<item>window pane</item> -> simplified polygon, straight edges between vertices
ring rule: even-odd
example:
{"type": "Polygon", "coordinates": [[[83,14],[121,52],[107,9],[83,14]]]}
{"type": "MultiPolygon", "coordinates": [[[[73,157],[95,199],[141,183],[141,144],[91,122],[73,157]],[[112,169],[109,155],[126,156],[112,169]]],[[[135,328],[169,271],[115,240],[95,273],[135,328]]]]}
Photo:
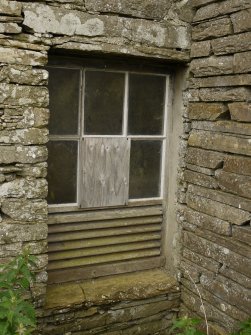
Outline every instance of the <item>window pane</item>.
{"type": "Polygon", "coordinates": [[[128,133],[134,135],[155,135],[163,133],[163,119],[164,109],[165,87],[165,77],[161,76],[148,75],[134,74],[129,74],[129,104],[128,127],[128,133]]]}
{"type": "Polygon", "coordinates": [[[85,101],[84,130],[85,134],[108,135],[122,134],[123,107],[124,91],[124,82],[125,75],[121,73],[116,73],[100,71],[86,71],[85,78],[85,101]]]}
{"type": "Polygon", "coordinates": [[[129,184],[129,199],[143,198],[156,197],[160,196],[160,185],[161,155],[162,141],[153,141],[140,140],[136,141],[132,141],[131,144],[130,167],[129,184]]]}
{"type": "Polygon", "coordinates": [[[75,69],[71,69],[49,68],[49,91],[50,101],[49,105],[50,111],[50,119],[49,126],[50,134],[61,135],[73,135],[78,133],[78,121],[79,99],[80,71],[75,69]]]}
{"type": "Polygon", "coordinates": [[[48,201],[50,204],[71,203],[76,202],[76,194],[77,172],[77,162],[78,142],[74,141],[52,141],[48,143],[49,156],[48,161],[48,201]]]}

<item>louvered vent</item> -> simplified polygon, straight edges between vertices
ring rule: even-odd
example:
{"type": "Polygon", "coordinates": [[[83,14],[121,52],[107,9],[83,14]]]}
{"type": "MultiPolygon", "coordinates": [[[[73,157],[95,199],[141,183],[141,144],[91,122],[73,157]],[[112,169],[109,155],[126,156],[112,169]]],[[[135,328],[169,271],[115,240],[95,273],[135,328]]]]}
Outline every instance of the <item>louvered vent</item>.
{"type": "Polygon", "coordinates": [[[49,219],[49,263],[48,267],[49,275],[49,282],[58,281],[65,281],[65,277],[69,274],[68,278],[78,278],[79,269],[81,268],[83,274],[85,268],[92,266],[101,266],[110,265],[114,263],[137,260],[142,261],[160,256],[161,240],[162,205],[154,205],[156,206],[125,208],[126,209],[90,211],[59,214],[50,214],[49,219]],[[76,277],[74,277],[74,270],[76,273],[76,277]]]}

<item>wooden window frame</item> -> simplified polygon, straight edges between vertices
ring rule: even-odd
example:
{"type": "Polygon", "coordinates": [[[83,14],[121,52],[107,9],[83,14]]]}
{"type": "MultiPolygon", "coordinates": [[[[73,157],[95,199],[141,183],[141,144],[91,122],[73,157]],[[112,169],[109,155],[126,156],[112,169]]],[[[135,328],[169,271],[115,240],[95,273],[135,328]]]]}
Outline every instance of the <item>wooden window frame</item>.
{"type": "Polygon", "coordinates": [[[109,208],[113,208],[111,207],[81,208],[79,202],[80,195],[81,166],[81,141],[85,138],[105,138],[103,137],[112,138],[121,138],[125,137],[131,140],[160,140],[162,143],[162,149],[160,167],[161,171],[160,176],[160,196],[151,198],[128,199],[128,204],[124,206],[115,206],[121,208],[129,206],[140,206],[162,204],[164,198],[166,193],[165,187],[166,183],[167,158],[168,136],[168,121],[170,112],[171,100],[171,78],[172,72],[167,65],[158,67],[146,65],[142,70],[136,71],[137,66],[132,66],[127,70],[123,70],[128,66],[124,65],[114,65],[112,62],[107,65],[102,65],[94,62],[95,65],[88,65],[88,60],[85,65],[85,61],[77,61],[74,65],[74,60],[70,59],[64,64],[55,57],[48,66],[53,68],[74,69],[80,70],[79,101],[78,130],[78,135],[49,135],[49,141],[71,141],[73,140],[78,142],[77,175],[76,185],[77,185],[76,203],[52,204],[48,206],[49,213],[54,213],[89,210],[95,210],[109,208]],[[83,120],[84,116],[84,76],[86,70],[91,71],[104,70],[108,72],[116,72],[125,74],[125,85],[123,111],[122,135],[85,135],[84,132],[83,120]],[[129,74],[153,75],[165,77],[165,90],[163,114],[163,135],[128,135],[128,108],[129,86],[129,74]]]}

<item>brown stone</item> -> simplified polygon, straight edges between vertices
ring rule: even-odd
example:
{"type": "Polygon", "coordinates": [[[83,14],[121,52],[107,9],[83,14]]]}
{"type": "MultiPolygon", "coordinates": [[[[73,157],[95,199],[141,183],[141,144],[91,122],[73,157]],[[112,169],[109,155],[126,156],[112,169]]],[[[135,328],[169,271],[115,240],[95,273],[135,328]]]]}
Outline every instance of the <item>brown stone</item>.
{"type": "Polygon", "coordinates": [[[187,259],[192,262],[210,271],[217,272],[219,268],[219,263],[210,258],[200,255],[186,248],[184,248],[182,254],[183,258],[187,259]]]}
{"type": "Polygon", "coordinates": [[[218,190],[210,190],[210,189],[194,185],[189,185],[188,189],[191,193],[220,202],[220,203],[224,203],[237,208],[245,210],[251,212],[251,200],[228,193],[218,190]]]}
{"type": "Polygon", "coordinates": [[[200,89],[200,93],[199,94],[202,101],[207,101],[212,102],[217,101],[221,102],[228,101],[241,101],[250,100],[251,98],[251,89],[249,89],[244,87],[240,87],[238,88],[204,88],[200,89]]]}
{"type": "Polygon", "coordinates": [[[210,168],[215,169],[219,167],[223,164],[224,156],[225,155],[214,151],[205,150],[197,148],[190,147],[187,149],[186,156],[186,162],[192,164],[210,168]]]}
{"type": "Polygon", "coordinates": [[[183,218],[188,222],[197,226],[204,230],[204,229],[209,230],[221,235],[225,235],[229,236],[231,233],[231,227],[230,223],[207,214],[201,213],[202,212],[192,210],[191,208],[185,207],[182,211],[183,218]]]}
{"type": "Polygon", "coordinates": [[[211,76],[223,74],[229,74],[233,73],[233,56],[229,56],[217,57],[212,56],[208,58],[195,59],[191,61],[190,70],[194,75],[196,77],[211,76]]]}
{"type": "Polygon", "coordinates": [[[244,197],[249,198],[251,199],[251,177],[227,172],[221,170],[217,170],[216,173],[216,177],[218,181],[220,188],[225,191],[244,197]]]}
{"type": "Polygon", "coordinates": [[[188,107],[188,115],[190,119],[201,120],[215,120],[221,117],[225,117],[227,109],[225,105],[221,103],[190,103],[188,107]]]}
{"type": "Polygon", "coordinates": [[[229,18],[223,17],[225,18],[221,18],[213,20],[212,20],[195,25],[192,29],[192,39],[195,40],[201,40],[213,38],[228,35],[232,33],[232,26],[231,21],[229,18]]]}
{"type": "Polygon", "coordinates": [[[224,0],[226,1],[217,2],[210,4],[207,5],[198,9],[194,17],[194,22],[203,20],[235,12],[250,7],[250,1],[248,0],[224,0]]]}
{"type": "Polygon", "coordinates": [[[231,19],[233,24],[234,32],[237,33],[250,30],[251,28],[251,22],[250,18],[251,16],[251,10],[250,8],[242,11],[240,11],[231,15],[231,19]]]}
{"type": "Polygon", "coordinates": [[[213,200],[195,195],[188,192],[187,197],[187,205],[191,208],[195,210],[209,215],[237,225],[241,225],[250,221],[251,215],[249,212],[239,209],[233,207],[213,200]]]}
{"type": "Polygon", "coordinates": [[[193,42],[191,46],[191,51],[190,55],[192,58],[201,57],[209,56],[211,49],[211,45],[210,41],[202,41],[200,42],[193,42]]]}
{"type": "Polygon", "coordinates": [[[208,121],[193,121],[192,124],[192,129],[204,130],[209,131],[215,132],[226,133],[244,135],[251,135],[251,124],[244,124],[233,121],[225,120],[227,121],[220,120],[212,122],[208,121]]]}
{"type": "Polygon", "coordinates": [[[184,173],[184,180],[189,183],[195,184],[206,187],[211,188],[217,188],[218,186],[217,182],[214,177],[210,176],[200,173],[188,170],[187,169],[184,173]]]}
{"type": "Polygon", "coordinates": [[[251,159],[246,157],[236,156],[232,156],[228,155],[227,157],[226,155],[224,162],[223,171],[228,172],[230,172],[243,175],[247,175],[251,176],[251,159]]]}
{"type": "Polygon", "coordinates": [[[189,146],[200,147],[209,150],[214,150],[233,153],[241,154],[251,156],[251,148],[250,143],[248,138],[244,138],[230,135],[226,134],[222,134],[214,132],[203,131],[193,130],[190,135],[188,142],[189,146]]]}
{"type": "Polygon", "coordinates": [[[17,24],[12,22],[8,23],[1,23],[0,21],[0,33],[13,34],[19,34],[22,30],[22,28],[17,24]]]}
{"type": "Polygon", "coordinates": [[[0,7],[0,12],[2,15],[6,15],[21,16],[21,3],[19,3],[16,1],[1,0],[0,7]]]}
{"type": "Polygon", "coordinates": [[[211,43],[213,51],[216,55],[221,55],[225,54],[241,52],[249,50],[251,50],[251,46],[250,42],[251,36],[251,32],[245,32],[247,33],[238,34],[219,38],[212,40],[211,43]]]}
{"type": "Polygon", "coordinates": [[[228,104],[228,105],[230,111],[232,121],[233,120],[244,122],[251,122],[251,105],[250,103],[240,102],[234,102],[236,103],[232,103],[228,104]]]}
{"type": "Polygon", "coordinates": [[[207,4],[215,2],[215,0],[192,0],[191,3],[192,7],[196,8],[199,7],[203,6],[207,4]]]}
{"type": "Polygon", "coordinates": [[[183,242],[186,247],[191,250],[203,256],[211,258],[236,271],[250,278],[251,274],[251,260],[244,256],[242,256],[231,250],[219,244],[198,236],[193,233],[189,232],[183,232],[183,242]]]}
{"type": "Polygon", "coordinates": [[[15,48],[5,47],[0,47],[0,58],[2,63],[13,64],[20,64],[36,66],[39,65],[41,66],[46,64],[47,60],[47,58],[46,54],[41,52],[28,50],[24,50],[15,48]]]}
{"type": "Polygon", "coordinates": [[[11,144],[21,144],[25,145],[36,144],[44,144],[48,142],[48,130],[46,129],[30,128],[29,129],[25,129],[9,130],[11,131],[6,130],[0,131],[0,143],[11,144]]]}
{"type": "Polygon", "coordinates": [[[234,72],[236,73],[240,73],[251,72],[251,51],[247,51],[249,52],[244,52],[235,54],[234,57],[234,72]]]}
{"type": "Polygon", "coordinates": [[[244,74],[240,75],[216,76],[211,77],[201,78],[190,78],[190,86],[194,88],[212,87],[216,87],[237,86],[251,86],[251,74],[244,74]]]}
{"type": "Polygon", "coordinates": [[[241,227],[237,226],[233,226],[232,233],[233,238],[250,245],[251,247],[251,226],[249,225],[250,226],[245,226],[241,227]]]}
{"type": "Polygon", "coordinates": [[[116,0],[98,0],[94,2],[90,0],[85,1],[85,5],[88,11],[93,11],[105,13],[115,13],[122,14],[135,17],[155,19],[161,19],[168,14],[168,10],[172,4],[163,0],[156,2],[151,0],[147,0],[143,3],[139,0],[131,0],[127,1],[123,0],[118,1],[116,0]]]}

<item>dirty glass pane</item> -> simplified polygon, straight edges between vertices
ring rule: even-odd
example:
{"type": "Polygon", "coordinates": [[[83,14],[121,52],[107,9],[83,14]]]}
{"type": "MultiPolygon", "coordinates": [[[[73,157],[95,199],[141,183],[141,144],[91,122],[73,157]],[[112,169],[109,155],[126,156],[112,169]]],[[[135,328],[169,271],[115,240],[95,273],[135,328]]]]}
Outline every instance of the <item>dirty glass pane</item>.
{"type": "Polygon", "coordinates": [[[160,196],[160,182],[161,160],[161,154],[162,142],[160,141],[135,140],[131,142],[130,168],[129,183],[129,199],[143,198],[156,197],[160,196]]]}
{"type": "Polygon", "coordinates": [[[165,97],[165,77],[153,75],[131,74],[129,76],[129,90],[128,133],[132,135],[161,135],[163,132],[164,99],[165,97]]]}
{"type": "Polygon", "coordinates": [[[78,141],[50,141],[48,144],[49,157],[48,158],[48,174],[47,178],[48,182],[48,200],[49,204],[72,203],[76,202],[76,194],[77,172],[77,161],[78,141]]]}
{"type": "Polygon", "coordinates": [[[84,110],[84,130],[85,134],[106,135],[118,135],[122,133],[123,108],[124,90],[124,81],[125,76],[123,73],[119,73],[99,71],[86,71],[85,76],[85,87],[84,110]]]}
{"type": "Polygon", "coordinates": [[[79,70],[75,69],[49,68],[49,102],[50,113],[49,128],[50,134],[57,135],[73,135],[78,133],[78,116],[79,106],[80,72],[79,70]]]}

